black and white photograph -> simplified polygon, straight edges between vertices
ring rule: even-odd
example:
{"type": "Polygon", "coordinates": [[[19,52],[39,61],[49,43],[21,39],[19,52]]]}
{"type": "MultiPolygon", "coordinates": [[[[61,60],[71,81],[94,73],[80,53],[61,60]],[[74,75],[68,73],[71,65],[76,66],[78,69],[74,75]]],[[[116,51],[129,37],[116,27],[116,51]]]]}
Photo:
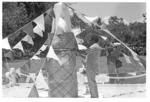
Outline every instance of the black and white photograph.
{"type": "Polygon", "coordinates": [[[146,73],[147,41],[147,21],[146,2],[59,2],[49,1],[43,2],[33,1],[2,1],[2,36],[1,43],[2,61],[1,65],[2,83],[2,97],[5,98],[83,98],[81,99],[90,98],[98,98],[102,99],[117,98],[145,98],[147,89],[146,86],[146,82],[147,71],[146,73]]]}

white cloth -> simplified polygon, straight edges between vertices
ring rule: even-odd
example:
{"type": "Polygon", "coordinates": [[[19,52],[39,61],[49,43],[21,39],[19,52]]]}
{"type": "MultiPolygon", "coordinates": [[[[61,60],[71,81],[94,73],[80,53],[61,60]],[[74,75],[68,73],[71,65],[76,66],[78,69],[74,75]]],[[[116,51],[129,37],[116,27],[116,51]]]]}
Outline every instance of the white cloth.
{"type": "Polygon", "coordinates": [[[21,41],[20,42],[16,44],[13,48],[15,49],[19,49],[23,51],[24,53],[24,51],[21,41]]]}
{"type": "Polygon", "coordinates": [[[8,38],[4,38],[6,39],[3,39],[1,44],[2,46],[2,48],[7,49],[11,49],[10,45],[8,41],[8,38]]]}
{"type": "Polygon", "coordinates": [[[26,41],[28,43],[32,45],[34,45],[34,43],[31,36],[27,35],[22,39],[22,41],[26,41]]]}

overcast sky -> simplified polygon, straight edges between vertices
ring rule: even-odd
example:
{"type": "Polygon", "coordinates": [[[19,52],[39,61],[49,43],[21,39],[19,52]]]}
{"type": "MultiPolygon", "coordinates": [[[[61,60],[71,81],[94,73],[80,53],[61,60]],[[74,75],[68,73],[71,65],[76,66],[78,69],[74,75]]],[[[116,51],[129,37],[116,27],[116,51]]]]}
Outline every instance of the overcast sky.
{"type": "Polygon", "coordinates": [[[100,2],[90,3],[85,3],[79,2],[81,3],[77,3],[70,5],[74,8],[79,11],[84,13],[89,16],[99,16],[103,18],[109,16],[116,16],[121,17],[125,19],[129,22],[140,21],[142,18],[142,14],[146,12],[146,3],[103,3],[105,2],[101,3],[100,2]]]}

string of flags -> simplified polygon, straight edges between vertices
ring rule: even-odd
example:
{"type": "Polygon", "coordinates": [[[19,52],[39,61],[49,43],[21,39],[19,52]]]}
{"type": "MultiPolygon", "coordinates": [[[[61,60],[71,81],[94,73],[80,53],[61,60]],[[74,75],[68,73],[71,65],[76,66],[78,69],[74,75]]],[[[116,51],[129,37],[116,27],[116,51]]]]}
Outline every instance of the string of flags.
{"type": "MultiPolygon", "coordinates": [[[[61,9],[66,5],[60,6],[61,4],[59,3],[57,4],[55,4],[54,10],[53,8],[56,18],[50,23],[54,23],[53,24],[52,28],[54,33],[54,30],[56,34],[60,34],[65,32],[69,32],[72,31],[76,37],[78,35],[81,33],[81,29],[80,28],[75,29],[71,29],[70,13],[71,12],[67,9],[61,9]],[[63,13],[59,13],[63,11],[60,10],[64,10],[63,13]]],[[[26,25],[21,29],[19,30],[23,30],[27,35],[13,47],[11,48],[14,49],[19,49],[24,52],[23,46],[21,41],[25,41],[32,45],[34,45],[34,43],[32,38],[34,38],[34,34],[36,34],[42,37],[43,37],[43,33],[46,29],[45,28],[45,20],[44,13],[42,14],[31,22],[26,25]]],[[[104,31],[109,35],[115,39],[116,39],[124,46],[128,49],[132,56],[134,60],[136,60],[142,67],[143,65],[143,63],[141,63],[141,60],[136,53],[127,46],[121,41],[117,38],[109,31],[106,29],[101,29],[104,31]]],[[[86,23],[88,24],[92,24],[90,23],[92,22],[88,21],[87,16],[78,12],[73,9],[71,9],[73,13],[76,13],[78,17],[86,23]]],[[[47,56],[48,56],[57,60],[59,60],[59,59],[55,53],[54,48],[53,50],[52,46],[51,46],[47,56]],[[54,54],[51,54],[52,53],[54,54]]],[[[2,46],[2,48],[9,49],[11,49],[10,45],[8,41],[8,38],[6,38],[2,40],[4,42],[3,45],[6,44],[5,46],[2,46]]],[[[41,52],[45,50],[46,46],[47,45],[43,45],[43,47],[37,53],[37,55],[41,53],[41,52]]],[[[129,61],[130,57],[124,54],[124,57],[128,63],[132,61],[129,61]]],[[[108,38],[106,36],[100,35],[100,36],[105,42],[108,38]]],[[[84,46],[79,44],[78,47],[80,49],[88,49],[84,46]]],[[[35,59],[37,59],[39,58],[34,56],[35,59]]],[[[71,8],[70,6],[69,9],[71,8]]]]}
{"type": "Polygon", "coordinates": [[[19,49],[24,52],[23,45],[22,47],[22,42],[20,40],[20,42],[16,44],[13,48],[15,49],[19,49]]]}
{"type": "Polygon", "coordinates": [[[32,45],[34,45],[34,43],[31,37],[32,36],[27,35],[21,40],[24,41],[32,45]]]}
{"type": "MultiPolygon", "coordinates": [[[[47,10],[49,11],[45,11],[47,12],[40,15],[40,16],[36,18],[32,21],[27,24],[14,33],[14,34],[19,33],[21,32],[19,31],[24,31],[22,32],[26,33],[26,36],[22,38],[18,43],[17,41],[17,44],[12,47],[10,47],[10,45],[8,41],[9,37],[12,37],[10,36],[9,36],[2,40],[3,43],[4,41],[2,48],[7,49],[11,49],[9,50],[14,49],[19,49],[24,52],[23,46],[21,42],[22,41],[24,41],[32,45],[33,46],[34,46],[34,42],[33,39],[35,38],[35,34],[36,34],[41,37],[43,37],[44,31],[45,33],[46,28],[45,28],[45,22],[52,23],[50,24],[49,25],[49,26],[46,25],[48,27],[49,27],[50,30],[52,24],[53,23],[49,22],[50,18],[51,20],[50,16],[50,14],[52,18],[53,16],[53,15],[51,11],[52,10],[47,10]],[[48,15],[45,15],[46,14],[48,15]]],[[[48,33],[47,31],[46,33],[48,33]]],[[[13,35],[12,33],[11,35],[13,35]]]]}
{"type": "MultiPolygon", "coordinates": [[[[79,35],[81,33],[81,29],[80,28],[74,29],[71,28],[70,14],[68,9],[62,9],[64,5],[63,5],[60,3],[56,4],[55,3],[54,10],[53,8],[56,18],[53,18],[51,23],[52,23],[51,33],[55,33],[54,36],[55,37],[57,36],[55,35],[61,34],[67,32],[73,32],[75,36],[79,35]],[[63,14],[61,10],[65,10],[63,12],[63,14]],[[56,8],[58,9],[55,9],[56,8]]],[[[27,35],[13,47],[11,48],[14,49],[19,49],[24,52],[23,46],[21,41],[24,41],[32,45],[34,45],[33,39],[35,36],[36,33],[38,36],[43,37],[44,32],[47,30],[45,24],[45,22],[50,23],[44,20],[46,20],[46,19],[43,13],[40,16],[35,19],[31,22],[26,25],[21,29],[19,30],[23,30],[27,35]]],[[[39,97],[39,95],[37,89],[42,87],[44,86],[40,86],[38,83],[43,83],[45,88],[49,89],[48,88],[48,86],[45,81],[42,73],[42,69],[41,68],[37,77],[29,93],[29,96],[27,97],[39,97]]],[[[125,46],[131,53],[132,56],[134,60],[138,61],[139,64],[143,66],[147,66],[143,64],[145,63],[145,62],[139,58],[137,54],[127,46],[121,41],[114,36],[111,32],[106,29],[101,29],[104,31],[112,37],[118,40],[121,45],[125,46]]],[[[51,58],[58,61],[61,66],[63,64],[62,59],[59,58],[56,54],[52,45],[49,45],[49,50],[46,57],[51,58]]],[[[92,25],[92,23],[86,19],[85,15],[82,14],[74,10],[72,10],[74,14],[75,12],[79,18],[84,22],[89,25],[92,25]]],[[[30,60],[37,59],[35,60],[40,59],[37,55],[38,55],[48,47],[48,45],[43,44],[43,45],[30,60]]],[[[3,44],[2,48],[9,49],[11,49],[10,45],[8,41],[8,37],[2,40],[3,44]]],[[[123,52],[124,59],[125,57],[126,62],[131,64],[132,62],[130,59],[130,57],[124,53],[123,52]]],[[[78,45],[78,47],[80,50],[85,49],[83,50],[87,49],[86,47],[82,45],[78,45]]],[[[108,39],[106,36],[101,35],[100,37],[105,41],[108,39]]],[[[49,31],[48,33],[50,33],[49,31]]]]}

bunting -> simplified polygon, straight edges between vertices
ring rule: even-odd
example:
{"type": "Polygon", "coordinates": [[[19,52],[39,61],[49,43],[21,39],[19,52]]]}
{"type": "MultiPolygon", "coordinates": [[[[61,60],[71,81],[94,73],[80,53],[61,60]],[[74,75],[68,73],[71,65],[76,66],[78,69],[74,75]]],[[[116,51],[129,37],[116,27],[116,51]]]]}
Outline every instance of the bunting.
{"type": "Polygon", "coordinates": [[[35,55],[39,55],[42,51],[45,51],[48,45],[43,44],[41,48],[39,49],[35,55]]]}
{"type": "Polygon", "coordinates": [[[104,40],[107,40],[107,37],[101,35],[100,37],[104,40]]]}
{"type": "MultiPolygon", "coordinates": [[[[71,29],[71,24],[70,17],[68,9],[65,8],[67,7],[63,7],[62,3],[57,3],[54,8],[55,14],[57,18],[55,20],[53,17],[52,28],[51,33],[61,34],[65,32],[71,32],[71,30],[74,34],[76,36],[81,33],[81,29],[71,29]],[[60,10],[63,10],[63,13],[61,13],[62,11],[60,10]]],[[[32,22],[31,22],[22,28],[23,31],[28,34],[18,43],[12,48],[17,49],[19,49],[24,52],[24,50],[21,41],[25,41],[32,45],[34,45],[33,38],[35,37],[34,33],[38,34],[39,36],[43,37],[43,31],[44,33],[46,29],[45,25],[45,21],[44,14],[41,15],[32,21],[36,24],[34,27],[32,22]]],[[[40,69],[40,70],[35,83],[32,87],[29,93],[28,97],[39,97],[39,95],[37,89],[38,88],[44,88],[48,89],[48,86],[46,82],[42,73],[42,69],[40,69]]],[[[133,59],[137,61],[140,65],[145,67],[146,69],[146,64],[145,60],[141,58],[133,51],[121,41],[116,38],[113,34],[106,29],[102,29],[114,38],[118,40],[121,43],[114,43],[115,46],[122,45],[123,45],[131,52],[133,59]]],[[[119,60],[120,55],[118,51],[119,50],[115,51],[108,56],[110,58],[107,64],[109,65],[110,62],[110,67],[111,69],[113,64],[114,66],[116,63],[116,66],[120,67],[122,66],[122,62],[120,62],[120,58],[119,60]]],[[[48,52],[46,57],[51,58],[59,62],[60,65],[62,65],[64,61],[65,61],[69,60],[65,58],[64,59],[60,59],[56,54],[51,44],[48,52]]],[[[37,55],[39,54],[46,49],[48,45],[43,45],[38,51],[31,59],[40,59],[37,55]]],[[[8,38],[6,38],[2,40],[2,48],[9,49],[11,49],[10,44],[9,46],[8,38]]],[[[81,14],[77,13],[77,16],[85,22],[90,25],[92,25],[93,24],[89,21],[88,21],[87,17],[81,14]]],[[[124,52],[123,55],[127,63],[132,63],[129,56],[127,56],[124,52]]],[[[88,49],[86,47],[82,45],[78,45],[79,50],[84,50],[88,49]]],[[[104,79],[101,81],[107,81],[109,80],[108,77],[100,76],[104,79]]],[[[101,35],[100,37],[104,40],[106,41],[108,38],[104,36],[101,35]]],[[[92,44],[94,45],[90,47],[99,47],[98,45],[92,44]]],[[[20,73],[20,70],[18,70],[18,73],[20,73]]],[[[133,73],[129,73],[133,75],[135,74],[133,73]]]]}
{"type": "Polygon", "coordinates": [[[38,26],[34,27],[33,31],[35,31],[33,32],[37,34],[41,37],[43,37],[43,32],[39,26],[37,25],[38,26]]]}
{"type": "Polygon", "coordinates": [[[10,45],[8,41],[8,37],[2,40],[2,48],[7,49],[11,49],[10,45]]]}
{"type": "Polygon", "coordinates": [[[34,33],[38,34],[40,37],[43,37],[43,32],[45,32],[45,27],[44,14],[41,15],[32,21],[37,25],[33,28],[34,33]]]}
{"type": "Polygon", "coordinates": [[[32,57],[31,60],[40,60],[40,58],[35,55],[35,56],[32,57]]]}
{"type": "Polygon", "coordinates": [[[25,33],[29,35],[33,38],[35,38],[35,35],[34,35],[32,22],[29,23],[22,28],[22,29],[25,33]]]}
{"type": "Polygon", "coordinates": [[[24,52],[24,51],[21,41],[20,42],[16,44],[13,48],[14,49],[19,49],[24,52]]]}
{"type": "Polygon", "coordinates": [[[53,47],[51,46],[50,46],[47,56],[49,58],[51,58],[57,60],[59,63],[60,61],[60,60],[54,51],[53,47]]]}
{"type": "Polygon", "coordinates": [[[45,26],[44,19],[44,15],[43,14],[41,15],[32,21],[36,23],[39,28],[43,31],[45,31],[45,26]]]}
{"type": "Polygon", "coordinates": [[[73,28],[72,31],[74,34],[76,36],[81,33],[81,29],[79,28],[73,28]]]}
{"type": "Polygon", "coordinates": [[[45,80],[42,72],[42,69],[40,70],[35,82],[37,88],[40,89],[48,89],[48,85],[45,80]]]}
{"type": "Polygon", "coordinates": [[[24,41],[32,45],[34,45],[34,43],[31,37],[32,36],[27,35],[21,40],[24,41]]]}
{"type": "Polygon", "coordinates": [[[40,97],[39,96],[37,89],[35,85],[34,84],[31,88],[30,92],[29,93],[28,97],[32,97],[32,98],[36,97],[40,97]]]}
{"type": "Polygon", "coordinates": [[[83,45],[78,44],[78,49],[81,50],[88,50],[86,49],[88,48],[83,45]]]}

